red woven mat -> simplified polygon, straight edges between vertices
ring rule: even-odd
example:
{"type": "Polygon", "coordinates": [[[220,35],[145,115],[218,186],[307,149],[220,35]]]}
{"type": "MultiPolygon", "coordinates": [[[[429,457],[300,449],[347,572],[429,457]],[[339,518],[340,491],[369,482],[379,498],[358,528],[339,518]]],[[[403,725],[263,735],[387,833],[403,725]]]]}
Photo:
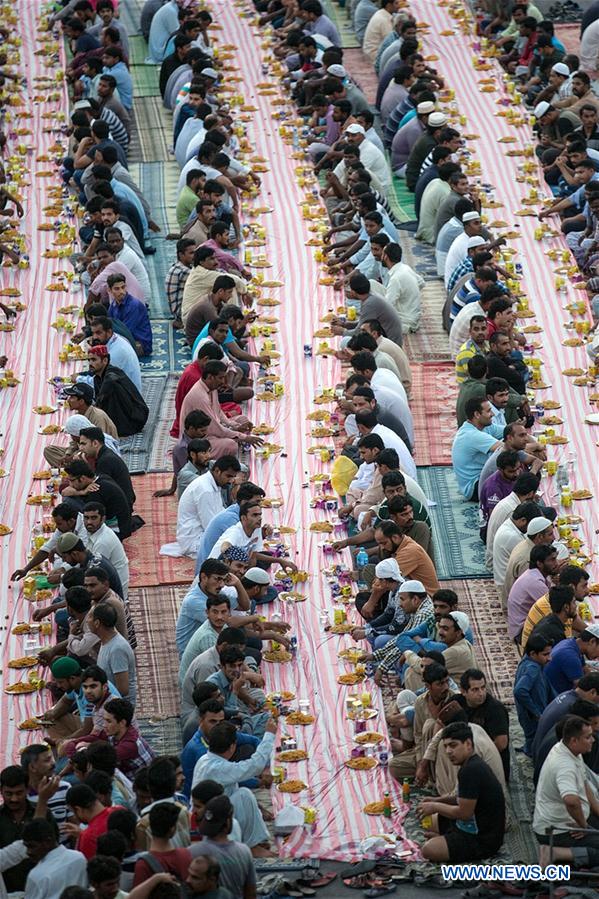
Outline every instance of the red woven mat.
{"type": "Polygon", "coordinates": [[[451,465],[451,445],[456,429],[455,404],[458,391],[453,363],[411,363],[413,381],[411,409],[414,421],[415,439],[415,459],[418,466],[451,465]]]}

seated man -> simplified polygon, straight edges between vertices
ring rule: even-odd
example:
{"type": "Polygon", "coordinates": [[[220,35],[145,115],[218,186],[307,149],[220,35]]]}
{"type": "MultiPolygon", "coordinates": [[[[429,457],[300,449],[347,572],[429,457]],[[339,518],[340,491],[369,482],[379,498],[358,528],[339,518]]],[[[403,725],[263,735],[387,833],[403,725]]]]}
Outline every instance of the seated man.
{"type": "Polygon", "coordinates": [[[488,401],[474,398],[466,401],[465,408],[466,419],[455,435],[452,447],[452,463],[460,491],[468,501],[478,501],[478,484],[483,467],[490,453],[494,453],[501,443],[502,429],[493,430],[491,405],[488,401]]]}
{"type": "Polygon", "coordinates": [[[220,663],[218,671],[208,677],[207,681],[218,686],[224,698],[225,713],[230,717],[239,715],[243,723],[243,729],[258,737],[262,737],[269,717],[268,713],[259,709],[264,706],[265,696],[262,690],[264,686],[264,679],[258,672],[251,669],[246,665],[244,652],[233,646],[223,646],[219,653],[220,663]]]}
{"type": "Polygon", "coordinates": [[[88,360],[93,380],[97,406],[103,410],[113,421],[121,438],[141,432],[146,423],[149,413],[148,407],[140,392],[123,370],[112,365],[109,351],[106,345],[93,345],[88,352],[88,360]]]}
{"type": "Polygon", "coordinates": [[[227,566],[219,559],[209,558],[201,566],[197,582],[193,583],[183,600],[180,608],[176,626],[176,642],[179,656],[182,656],[192,636],[207,619],[207,602],[210,597],[228,598],[232,609],[240,609],[248,612],[250,608],[249,600],[242,590],[240,594],[234,585],[227,566]]]}
{"type": "Polygon", "coordinates": [[[495,856],[504,840],[506,811],[504,794],[501,785],[487,764],[475,754],[473,732],[467,724],[457,722],[444,728],[442,739],[447,755],[454,765],[459,766],[457,795],[424,800],[419,806],[420,816],[434,816],[429,838],[422,848],[422,854],[428,860],[434,862],[470,862],[495,856]]]}
{"type": "Polygon", "coordinates": [[[148,766],[156,754],[133,723],[134,707],[129,701],[119,698],[113,698],[106,702],[104,708],[104,732],[99,739],[106,739],[116,750],[118,767],[125,776],[132,778],[137,771],[148,766]]]}
{"type": "Polygon", "coordinates": [[[599,864],[599,835],[596,831],[599,820],[599,803],[581,755],[590,751],[593,741],[592,726],[582,718],[571,715],[564,720],[561,740],[550,752],[543,765],[537,785],[533,829],[540,846],[539,861],[544,866],[551,862],[569,861],[576,867],[594,867],[599,864]],[[588,827],[595,828],[595,832],[583,833],[588,827]],[[550,837],[546,831],[553,827],[554,833],[550,837]],[[551,852],[548,845],[550,838],[553,844],[551,852]]]}
{"type": "Polygon", "coordinates": [[[152,354],[152,330],[146,303],[130,294],[127,289],[125,276],[119,273],[115,273],[108,276],[107,282],[110,296],[110,301],[108,309],[108,315],[111,319],[124,322],[134,337],[136,353],[141,357],[152,354]]]}
{"type": "Polygon", "coordinates": [[[194,769],[192,787],[203,780],[212,779],[223,786],[235,809],[235,817],[241,826],[243,842],[250,847],[255,857],[272,855],[269,846],[270,838],[255,797],[249,789],[239,787],[239,782],[251,777],[259,776],[271,760],[277,729],[277,722],[271,718],[266,725],[264,736],[251,757],[243,761],[232,762],[237,748],[235,727],[227,722],[219,723],[212,729],[208,741],[208,752],[198,760],[194,769]]]}
{"type": "Polygon", "coordinates": [[[509,722],[507,709],[503,704],[488,692],[484,672],[473,668],[467,670],[460,678],[460,693],[455,697],[466,713],[469,723],[476,723],[483,727],[494,743],[501,755],[506,781],[509,780],[510,763],[509,748],[509,722]]]}
{"type": "Polygon", "coordinates": [[[516,672],[514,687],[514,696],[518,718],[524,732],[525,738],[524,753],[530,757],[538,723],[544,710],[555,696],[553,689],[546,678],[543,670],[549,660],[551,650],[551,646],[541,634],[529,638],[525,648],[525,656],[521,659],[516,672]]]}
{"type": "MultiPolygon", "coordinates": [[[[441,617],[437,624],[437,631],[440,643],[444,644],[445,649],[441,650],[445,665],[451,678],[457,681],[465,671],[475,665],[476,659],[473,647],[467,636],[470,631],[470,625],[468,617],[463,611],[452,611],[441,617]]],[[[422,687],[422,663],[419,651],[407,650],[404,655],[405,667],[403,671],[404,684],[406,688],[416,691],[422,687]]]]}

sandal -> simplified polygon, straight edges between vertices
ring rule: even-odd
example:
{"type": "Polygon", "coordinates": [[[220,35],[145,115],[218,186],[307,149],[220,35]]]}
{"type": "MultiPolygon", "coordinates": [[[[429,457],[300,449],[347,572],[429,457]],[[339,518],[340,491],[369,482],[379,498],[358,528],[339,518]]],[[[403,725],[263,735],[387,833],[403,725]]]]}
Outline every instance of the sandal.
{"type": "Polygon", "coordinates": [[[374,887],[364,891],[364,896],[370,899],[374,899],[379,896],[385,895],[394,892],[397,888],[396,884],[386,886],[374,887]]]}
{"type": "Polygon", "coordinates": [[[372,878],[367,874],[360,874],[356,876],[342,879],[343,884],[350,889],[366,889],[372,887],[372,878]]]}
{"type": "Polygon", "coordinates": [[[371,873],[376,868],[376,863],[374,860],[364,859],[363,860],[348,867],[339,872],[338,872],[341,879],[350,878],[363,874],[371,873]]]}
{"type": "Polygon", "coordinates": [[[298,884],[303,884],[318,888],[325,887],[333,881],[337,877],[337,873],[333,871],[318,873],[314,879],[299,878],[298,884]]]}

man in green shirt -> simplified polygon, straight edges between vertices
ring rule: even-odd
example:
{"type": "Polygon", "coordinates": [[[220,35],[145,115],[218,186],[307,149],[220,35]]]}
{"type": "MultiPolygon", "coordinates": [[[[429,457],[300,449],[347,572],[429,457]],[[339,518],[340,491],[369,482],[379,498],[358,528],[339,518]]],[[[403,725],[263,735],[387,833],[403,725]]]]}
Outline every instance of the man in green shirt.
{"type": "MultiPolygon", "coordinates": [[[[462,425],[466,419],[465,409],[467,401],[472,398],[481,399],[486,399],[487,366],[485,357],[477,355],[470,358],[467,363],[468,376],[461,384],[456,403],[456,413],[458,428],[462,425]]],[[[505,411],[506,424],[510,424],[528,414],[525,408],[527,399],[510,388],[509,398],[505,411]]]]}
{"type": "Polygon", "coordinates": [[[199,168],[188,172],[186,178],[186,184],[179,195],[176,206],[176,217],[180,229],[184,228],[202,193],[206,179],[205,173],[199,168]]]}

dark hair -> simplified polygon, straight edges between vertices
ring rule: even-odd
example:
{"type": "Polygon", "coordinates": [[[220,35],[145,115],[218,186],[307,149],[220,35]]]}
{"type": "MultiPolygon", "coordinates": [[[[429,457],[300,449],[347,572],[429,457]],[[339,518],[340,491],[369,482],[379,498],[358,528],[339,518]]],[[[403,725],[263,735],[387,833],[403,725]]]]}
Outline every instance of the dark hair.
{"type": "Polygon", "coordinates": [[[87,809],[92,807],[97,800],[97,795],[91,788],[85,784],[79,784],[70,787],[66,794],[66,804],[73,808],[80,807],[87,809]]]}
{"type": "Polygon", "coordinates": [[[552,645],[550,640],[546,638],[540,633],[536,633],[532,632],[528,638],[525,648],[525,652],[528,656],[533,652],[537,653],[543,651],[548,645],[552,645]]]}
{"type": "Polygon", "coordinates": [[[443,730],[441,736],[442,739],[452,739],[463,743],[469,740],[473,745],[474,739],[472,729],[467,723],[456,721],[446,726],[443,730]]]}
{"type": "Polygon", "coordinates": [[[101,770],[112,776],[114,776],[118,761],[115,747],[107,741],[102,740],[98,740],[89,744],[86,749],[87,759],[92,768],[97,770],[101,770]]]}
{"type": "Polygon", "coordinates": [[[224,711],[224,707],[221,701],[214,699],[206,699],[198,705],[198,709],[200,718],[209,713],[216,714],[224,711]]]}
{"type": "Polygon", "coordinates": [[[432,594],[431,598],[433,603],[436,601],[445,603],[451,606],[457,606],[459,601],[457,593],[453,590],[449,588],[440,588],[432,594]]]}
{"type": "Polygon", "coordinates": [[[240,649],[235,646],[229,645],[225,645],[219,652],[219,656],[221,665],[229,664],[233,664],[237,662],[243,662],[245,657],[244,653],[240,649]]]}
{"type": "Polygon", "coordinates": [[[176,787],[176,768],[170,758],[164,757],[160,757],[153,760],[148,767],[148,789],[154,801],[161,799],[169,799],[174,795],[176,787]]]}
{"type": "Polygon", "coordinates": [[[78,515],[78,511],[74,506],[67,502],[62,502],[53,509],[51,514],[54,519],[61,518],[66,521],[68,521],[76,519],[78,515]]]}
{"type": "Polygon", "coordinates": [[[160,838],[165,838],[169,836],[171,831],[175,828],[181,811],[180,807],[174,803],[170,802],[159,802],[150,809],[149,816],[150,829],[153,836],[160,838]]]}
{"type": "Polygon", "coordinates": [[[99,856],[110,856],[122,862],[129,847],[128,839],[118,830],[110,830],[98,837],[96,848],[99,856]]]}
{"type": "Polygon", "coordinates": [[[468,690],[470,686],[470,682],[473,680],[477,681],[482,680],[486,682],[486,675],[479,669],[473,668],[469,668],[461,675],[459,684],[462,690],[468,690]]]}
{"type": "Polygon", "coordinates": [[[230,600],[228,596],[219,595],[209,596],[206,602],[206,608],[207,612],[211,608],[226,604],[229,609],[231,608],[231,604],[230,600]]]}
{"type": "Polygon", "coordinates": [[[92,679],[102,684],[106,684],[109,681],[105,670],[97,665],[90,665],[83,670],[81,676],[82,682],[88,679],[92,679]]]}
{"type": "Polygon", "coordinates": [[[221,471],[231,470],[235,472],[241,472],[241,467],[237,457],[229,454],[230,455],[224,455],[216,459],[213,467],[221,471]]]}
{"type": "Polygon", "coordinates": [[[84,477],[94,478],[94,472],[88,464],[82,460],[78,460],[76,459],[64,466],[65,471],[70,476],[75,478],[84,477]]]}
{"type": "Polygon", "coordinates": [[[437,663],[434,663],[425,667],[422,673],[422,678],[425,684],[429,685],[435,682],[442,681],[448,677],[448,673],[447,668],[437,663]]]}
{"type": "Polygon", "coordinates": [[[204,804],[205,804],[212,799],[224,794],[224,789],[222,785],[212,780],[202,780],[191,790],[191,797],[204,804]]]}
{"type": "Polygon", "coordinates": [[[236,727],[231,723],[226,721],[218,724],[212,729],[208,737],[208,743],[209,751],[219,754],[230,748],[236,741],[236,727]]]}
{"type": "Polygon", "coordinates": [[[89,881],[91,885],[97,885],[105,881],[112,880],[119,880],[121,872],[121,866],[116,858],[108,856],[97,855],[87,861],[87,872],[89,881]]]}
{"type": "Polygon", "coordinates": [[[93,769],[86,776],[83,783],[91,788],[95,792],[97,796],[111,796],[112,791],[113,777],[104,771],[93,769]]]}
{"type": "Polygon", "coordinates": [[[118,721],[125,721],[128,727],[130,725],[134,715],[134,708],[131,702],[125,699],[119,698],[114,698],[107,701],[104,706],[104,710],[113,716],[118,721]]]}
{"type": "MultiPolygon", "coordinates": [[[[384,448],[379,455],[377,462],[378,466],[384,465],[391,470],[395,471],[399,469],[399,457],[397,451],[391,448],[384,448]]],[[[405,485],[405,478],[404,483],[405,485]]]]}
{"type": "Polygon", "coordinates": [[[25,843],[30,842],[45,842],[50,841],[55,844],[57,841],[57,829],[55,823],[42,818],[34,818],[23,825],[22,838],[25,843]]]}
{"type": "Polygon", "coordinates": [[[577,565],[567,565],[561,570],[559,577],[559,582],[560,586],[570,586],[575,587],[583,580],[588,581],[590,577],[589,573],[577,565]]]}
{"type": "Polygon", "coordinates": [[[28,776],[30,764],[35,763],[40,756],[52,751],[47,744],[40,743],[27,746],[22,752],[20,757],[21,765],[27,777],[28,776]]]}
{"type": "Polygon", "coordinates": [[[26,772],[22,766],[23,765],[11,765],[4,768],[0,773],[0,788],[6,787],[13,788],[20,786],[27,786],[28,781],[26,772]]]}
{"type": "Polygon", "coordinates": [[[86,503],[83,507],[83,512],[98,512],[101,516],[106,517],[106,508],[104,504],[98,501],[93,500],[86,503]]]}
{"type": "MultiPolygon", "coordinates": [[[[228,573],[228,567],[222,562],[216,559],[208,558],[202,564],[200,568],[199,575],[203,574],[207,576],[212,575],[219,575],[226,576],[228,573]]],[[[218,598],[217,596],[212,598],[218,598]]]]}
{"type": "Polygon", "coordinates": [[[194,704],[199,708],[203,702],[215,696],[219,689],[216,684],[208,681],[197,683],[193,689],[192,696],[194,704]]]}
{"type": "Polygon", "coordinates": [[[530,554],[529,567],[531,569],[537,568],[539,562],[544,563],[553,555],[555,555],[557,551],[556,547],[552,545],[535,545],[532,549],[530,554]]]}
{"type": "Polygon", "coordinates": [[[588,726],[588,722],[581,717],[573,715],[567,715],[563,722],[562,733],[562,742],[566,744],[570,741],[582,735],[584,728],[588,726]]]}
{"type": "Polygon", "coordinates": [[[133,841],[136,831],[137,817],[133,812],[128,809],[122,808],[114,811],[110,814],[107,820],[107,824],[108,832],[114,832],[122,834],[128,841],[133,841]]]}
{"type": "Polygon", "coordinates": [[[89,593],[84,587],[75,586],[66,590],[65,597],[67,607],[71,608],[74,612],[81,613],[88,612],[91,607],[91,597],[89,593]]]}

